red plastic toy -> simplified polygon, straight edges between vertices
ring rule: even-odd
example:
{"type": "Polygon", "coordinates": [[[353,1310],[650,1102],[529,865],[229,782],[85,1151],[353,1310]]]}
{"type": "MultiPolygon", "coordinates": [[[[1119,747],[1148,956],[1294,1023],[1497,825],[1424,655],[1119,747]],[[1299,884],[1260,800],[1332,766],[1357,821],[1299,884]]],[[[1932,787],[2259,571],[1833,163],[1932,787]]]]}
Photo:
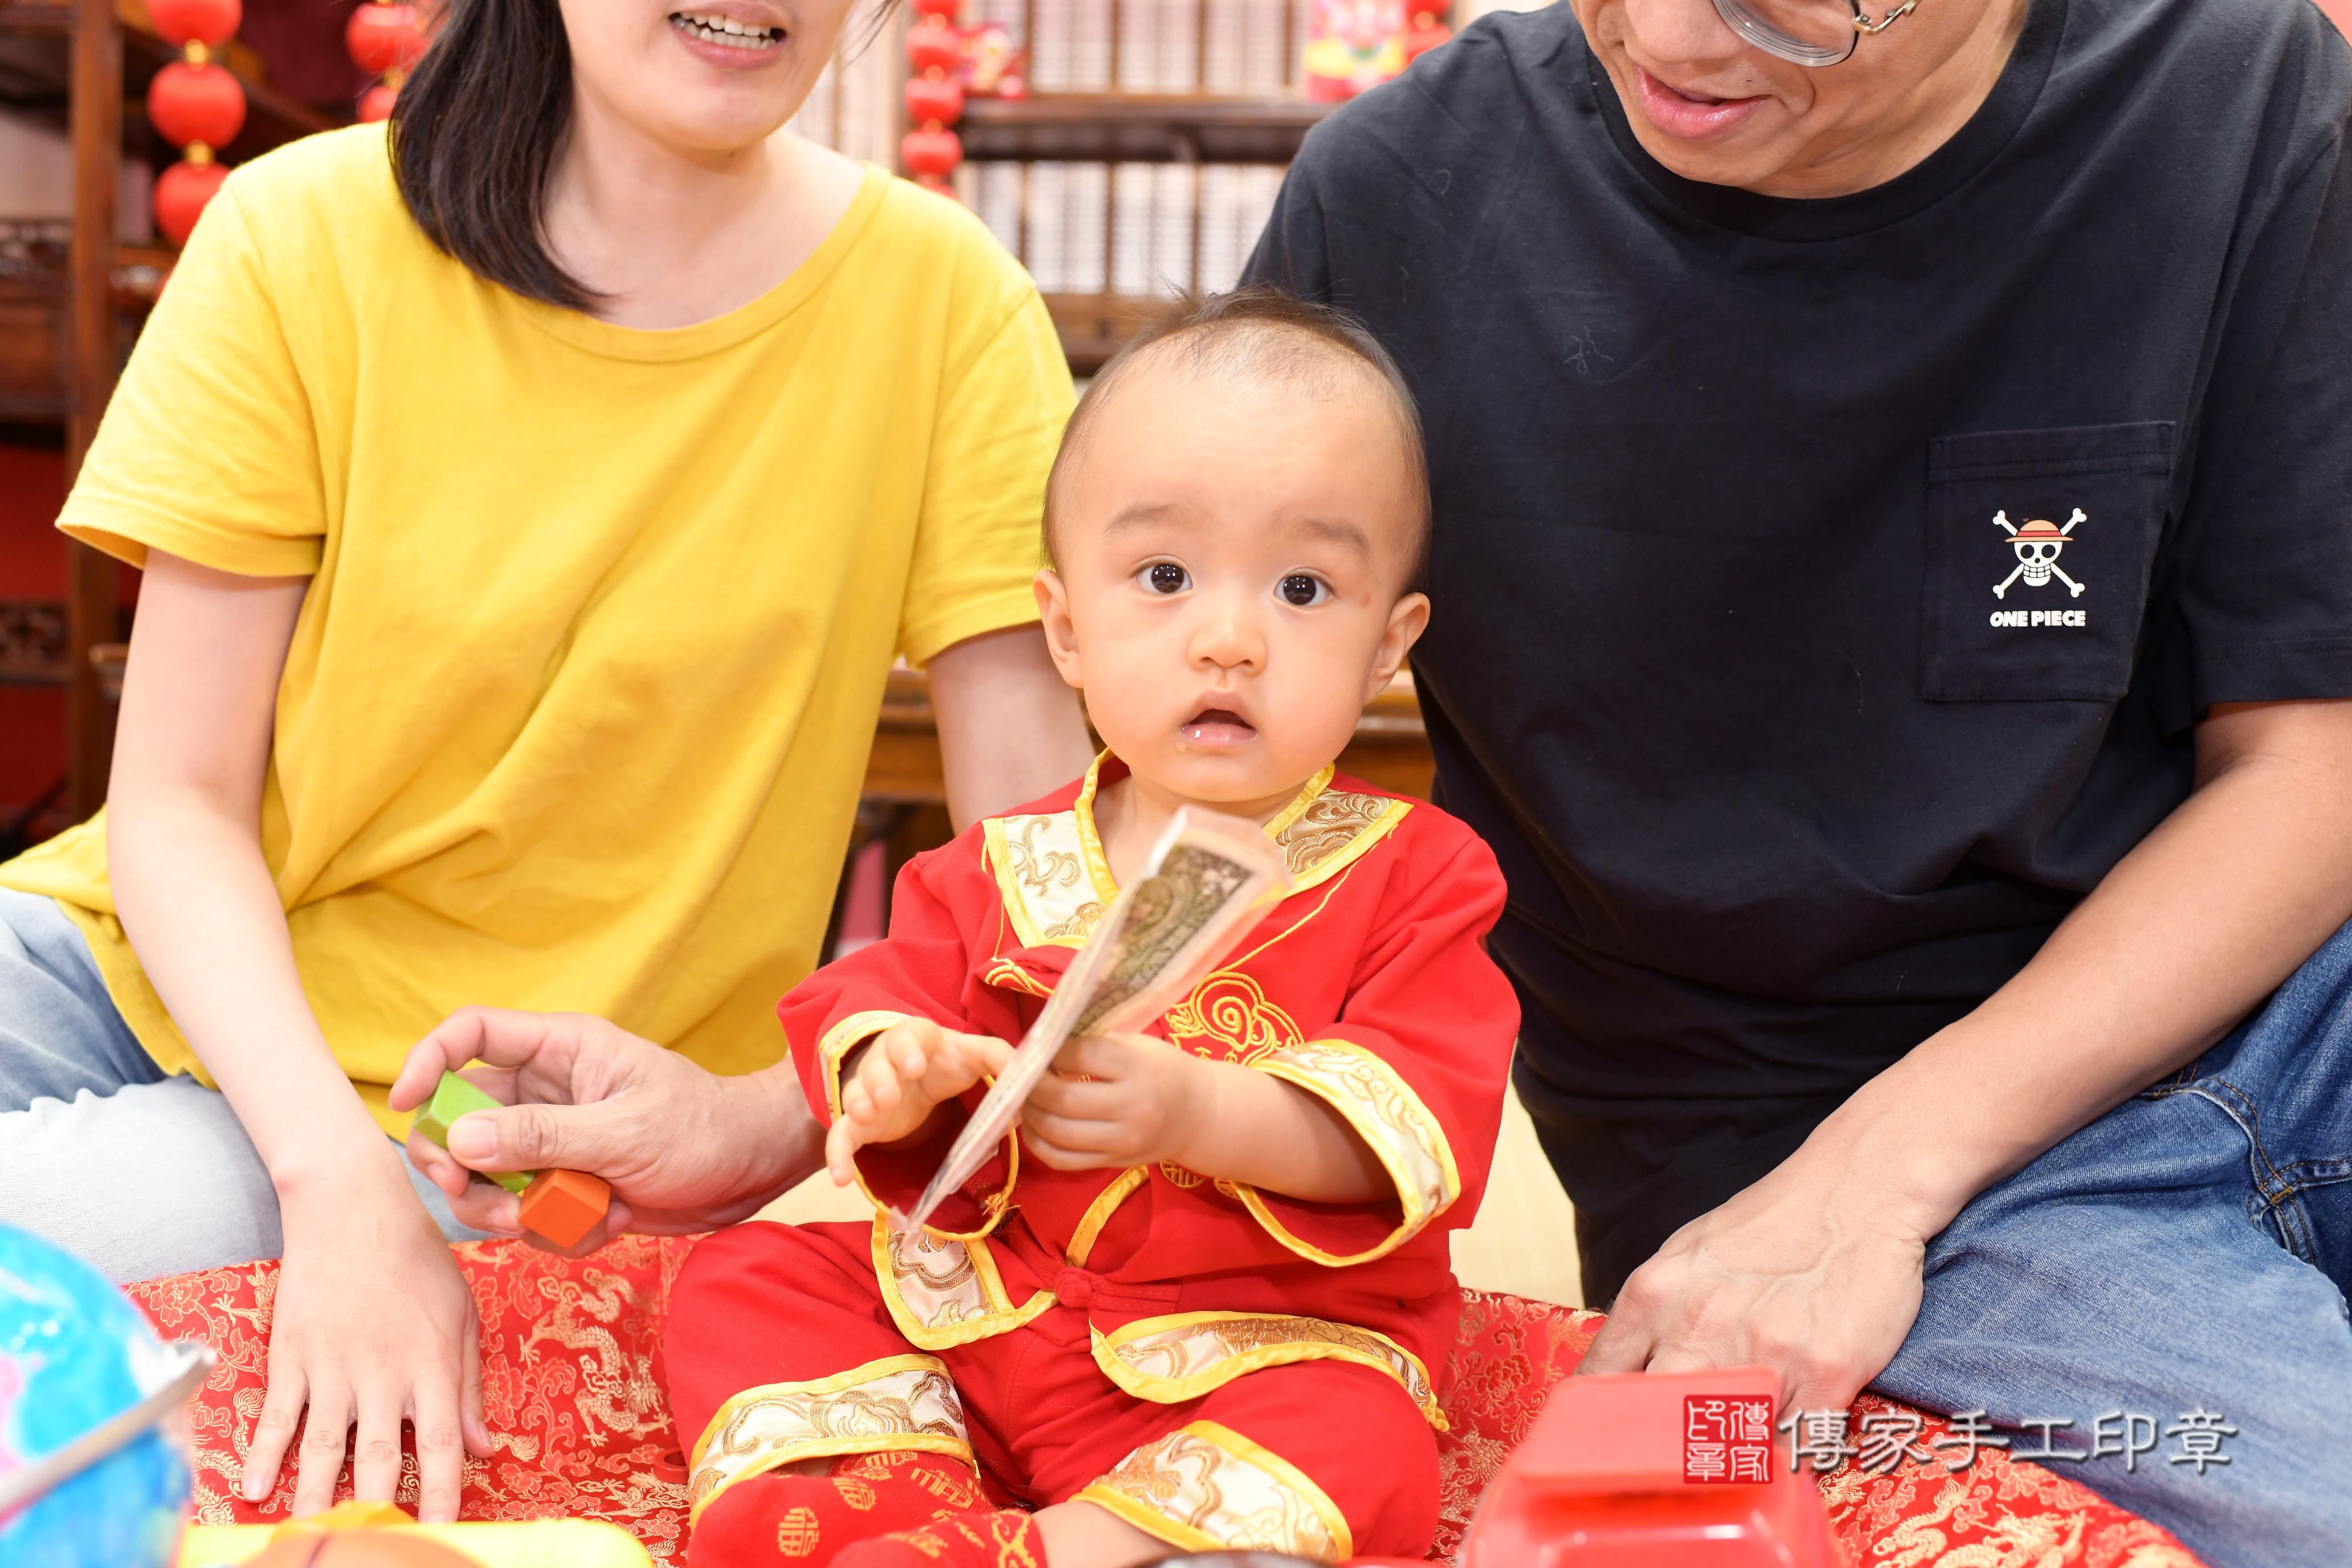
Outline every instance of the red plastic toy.
{"type": "Polygon", "coordinates": [[[1464,1545],[1462,1568],[1838,1568],[1840,1562],[1813,1477],[1790,1469],[1773,1442],[1778,1376],[1765,1368],[1571,1378],[1560,1384],[1525,1442],[1507,1461],[1486,1494],[1464,1545]]]}

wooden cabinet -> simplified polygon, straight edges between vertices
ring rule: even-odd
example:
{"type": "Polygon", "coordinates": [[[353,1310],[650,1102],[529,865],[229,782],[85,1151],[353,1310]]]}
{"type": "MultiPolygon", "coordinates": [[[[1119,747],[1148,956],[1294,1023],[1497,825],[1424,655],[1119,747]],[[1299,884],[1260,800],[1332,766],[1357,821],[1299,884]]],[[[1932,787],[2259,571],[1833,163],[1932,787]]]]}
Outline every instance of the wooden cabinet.
{"type": "MultiPolygon", "coordinates": [[[[146,123],[142,100],[149,80],[175,53],[149,26],[142,0],[0,0],[0,102],[23,116],[67,130],[72,149],[72,214],[61,235],[5,236],[6,266],[0,268],[0,421],[62,426],[68,479],[88,447],[169,255],[118,246],[117,208],[125,149],[157,163],[173,155],[146,123]]],[[[110,754],[114,689],[94,651],[120,637],[120,575],[114,563],[82,546],[71,543],[68,599],[51,609],[65,621],[66,636],[55,657],[29,665],[22,636],[0,679],[61,685],[68,689],[67,808],[78,819],[101,805],[110,754]]],[[[233,44],[226,62],[243,78],[249,105],[245,129],[225,153],[234,163],[332,122],[257,82],[233,44]]],[[[42,607],[19,607],[19,623],[42,607]]]]}
{"type": "Polygon", "coordinates": [[[0,419],[16,422],[52,422],[65,417],[70,352],[70,293],[61,280],[0,279],[0,419]]]}
{"type": "MultiPolygon", "coordinates": [[[[903,668],[891,673],[866,771],[863,795],[869,800],[911,805],[944,805],[946,796],[935,723],[924,676],[903,668]]],[[[1412,677],[1405,671],[1365,709],[1353,741],[1339,760],[1339,770],[1387,790],[1425,799],[1429,793],[1434,770],[1412,677]]]]}

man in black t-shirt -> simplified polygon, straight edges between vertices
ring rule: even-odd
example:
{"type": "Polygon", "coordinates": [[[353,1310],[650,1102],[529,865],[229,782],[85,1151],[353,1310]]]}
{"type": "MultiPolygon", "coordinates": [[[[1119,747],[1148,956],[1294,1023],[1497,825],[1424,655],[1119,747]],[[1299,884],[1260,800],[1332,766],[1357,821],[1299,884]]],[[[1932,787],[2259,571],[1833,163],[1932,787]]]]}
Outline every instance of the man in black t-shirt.
{"type": "Polygon", "coordinates": [[[1576,0],[1537,14],[1490,16],[1309,135],[1250,272],[1360,312],[1396,354],[1422,402],[1436,500],[1432,626],[1413,658],[1446,805],[1493,842],[1512,886],[1493,945],[1526,1004],[1517,1083],[1576,1206],[1589,1299],[1615,1307],[1587,1370],[1769,1363],[1795,1408],[1842,1407],[1864,1383],[1947,1411],[1980,1409],[2090,1486],[2167,1524],[2214,1564],[2352,1562],[2352,51],[2306,0],[1576,0]]]}

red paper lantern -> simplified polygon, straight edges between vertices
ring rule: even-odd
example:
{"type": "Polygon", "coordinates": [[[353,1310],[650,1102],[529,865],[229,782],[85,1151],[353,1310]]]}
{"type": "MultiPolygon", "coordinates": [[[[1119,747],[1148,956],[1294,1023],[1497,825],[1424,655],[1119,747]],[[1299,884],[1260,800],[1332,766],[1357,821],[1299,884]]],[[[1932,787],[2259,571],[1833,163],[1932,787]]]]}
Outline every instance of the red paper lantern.
{"type": "Polygon", "coordinates": [[[935,69],[945,75],[953,73],[963,58],[963,42],[954,29],[933,18],[926,18],[910,28],[907,36],[906,47],[908,59],[918,76],[935,69]]]}
{"type": "Polygon", "coordinates": [[[909,119],[916,126],[951,125],[963,114],[965,93],[961,82],[950,75],[937,78],[918,77],[909,80],[906,88],[906,101],[909,119]]]}
{"type": "Polygon", "coordinates": [[[180,161],[164,171],[154,184],[153,205],[158,226],[175,246],[184,244],[205,205],[215,196],[226,178],[227,171],[207,155],[203,161],[180,161]]]}
{"type": "Polygon", "coordinates": [[[950,130],[917,130],[906,134],[901,142],[901,160],[907,170],[916,175],[928,175],[943,180],[961,164],[963,155],[960,138],[950,130]]]}
{"type": "Polygon", "coordinates": [[[353,10],[346,26],[345,42],[352,58],[370,75],[381,75],[412,67],[424,50],[424,41],[415,7],[399,0],[371,0],[353,10]]]}
{"type": "Polygon", "coordinates": [[[241,25],[241,0],[149,0],[148,12],[158,34],[173,46],[180,47],[193,40],[215,50],[228,41],[241,25]]]}
{"type": "Polygon", "coordinates": [[[210,64],[196,66],[176,61],[166,64],[152,79],[147,98],[148,117],[157,132],[176,147],[199,142],[213,149],[222,148],[236,139],[247,115],[247,98],[237,79],[225,68],[210,64]]]}
{"type": "Polygon", "coordinates": [[[383,121],[390,117],[397,93],[396,88],[379,82],[370,87],[362,96],[357,106],[357,119],[362,122],[370,123],[383,121]]]}
{"type": "Polygon", "coordinates": [[[1416,14],[1406,35],[1404,49],[1407,64],[1449,41],[1454,35],[1435,13],[1421,12],[1416,14]]]}

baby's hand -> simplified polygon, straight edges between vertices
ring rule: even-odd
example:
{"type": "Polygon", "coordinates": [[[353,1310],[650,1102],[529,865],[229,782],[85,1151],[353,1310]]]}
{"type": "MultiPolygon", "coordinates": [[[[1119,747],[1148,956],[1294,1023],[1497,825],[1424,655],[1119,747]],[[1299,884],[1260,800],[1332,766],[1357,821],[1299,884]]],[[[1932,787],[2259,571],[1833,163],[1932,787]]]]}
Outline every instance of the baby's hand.
{"type": "Polygon", "coordinates": [[[1187,1153],[1216,1115],[1216,1071],[1210,1062],[1161,1040],[1135,1034],[1080,1037],[1064,1047],[1024,1108],[1025,1140],[1042,1162],[1055,1168],[1070,1170],[1170,1162],[1188,1163],[1187,1153]]]}
{"type": "Polygon", "coordinates": [[[842,1113],[827,1134],[826,1164],[837,1186],[853,1184],[855,1150],[865,1144],[895,1142],[919,1132],[939,1106],[1000,1070],[1012,1055],[1012,1046],[997,1037],[950,1031],[929,1020],[908,1020],[877,1034],[845,1061],[842,1087],[842,1113]]]}

